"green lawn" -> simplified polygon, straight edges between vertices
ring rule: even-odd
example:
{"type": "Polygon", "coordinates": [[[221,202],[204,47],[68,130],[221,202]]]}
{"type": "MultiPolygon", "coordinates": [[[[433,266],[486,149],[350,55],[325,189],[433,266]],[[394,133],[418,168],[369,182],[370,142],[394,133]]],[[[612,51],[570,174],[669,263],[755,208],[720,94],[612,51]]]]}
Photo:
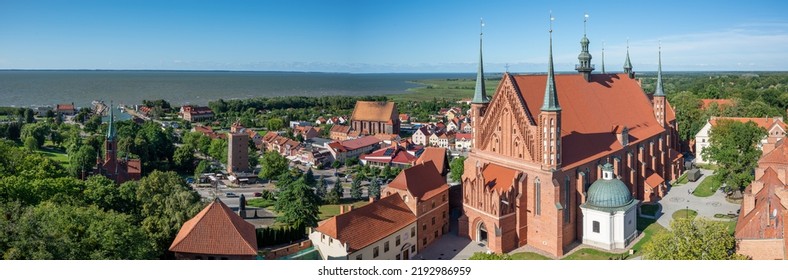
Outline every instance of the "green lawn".
{"type": "Polygon", "coordinates": [[[657,212],[659,209],[659,205],[655,204],[644,204],[640,206],[641,213],[647,215],[652,216],[656,216],[657,212]]]}
{"type": "Polygon", "coordinates": [[[700,197],[707,197],[712,195],[718,190],[722,183],[717,179],[715,175],[709,175],[704,178],[702,182],[697,186],[693,192],[693,195],[700,197]]]}
{"type": "Polygon", "coordinates": [[[595,249],[587,248],[583,248],[563,258],[563,260],[604,260],[619,259],[629,255],[627,253],[621,254],[610,253],[601,251],[595,249]]]}
{"type": "MultiPolygon", "coordinates": [[[[472,98],[475,90],[475,78],[471,79],[435,79],[414,81],[414,88],[409,89],[407,93],[391,95],[389,96],[395,101],[430,101],[434,98],[443,99],[454,99],[456,100],[472,98]]],[[[488,95],[492,95],[495,91],[500,80],[497,76],[493,79],[487,78],[485,81],[486,88],[488,95]]]]}
{"type": "Polygon", "coordinates": [[[553,259],[539,254],[531,252],[521,252],[519,253],[515,253],[510,255],[513,261],[514,260],[551,260],[553,259]]]}
{"type": "Polygon", "coordinates": [[[682,209],[673,213],[672,218],[675,219],[682,219],[687,218],[694,219],[697,215],[697,211],[690,209],[682,209]]]}
{"type": "Polygon", "coordinates": [[[64,150],[59,149],[46,146],[44,146],[37,152],[45,156],[58,162],[65,167],[69,167],[69,161],[68,156],[64,150]]]}
{"type": "MultiPolygon", "coordinates": [[[[326,205],[321,205],[319,208],[320,212],[319,216],[319,220],[324,220],[330,218],[334,216],[339,215],[339,204],[328,204],[326,205]]],[[[345,205],[352,204],[356,208],[363,206],[369,203],[367,200],[351,201],[353,200],[343,200],[340,204],[345,205]]]]}
{"type": "Polygon", "coordinates": [[[654,235],[667,230],[655,221],[657,220],[641,218],[638,218],[637,225],[638,231],[641,231],[644,236],[631,248],[637,256],[642,248],[644,246],[650,242],[654,235]]]}
{"type": "Polygon", "coordinates": [[[731,220],[726,222],[722,222],[725,223],[728,229],[729,234],[733,235],[734,234],[737,223],[737,219],[733,219],[731,220]]]}
{"type": "Polygon", "coordinates": [[[686,172],[680,176],[672,186],[673,187],[681,186],[682,185],[687,183],[688,181],[687,174],[686,172]]]}
{"type": "Polygon", "coordinates": [[[252,207],[265,208],[269,207],[274,205],[275,201],[261,198],[253,198],[247,200],[247,205],[252,207]]]}

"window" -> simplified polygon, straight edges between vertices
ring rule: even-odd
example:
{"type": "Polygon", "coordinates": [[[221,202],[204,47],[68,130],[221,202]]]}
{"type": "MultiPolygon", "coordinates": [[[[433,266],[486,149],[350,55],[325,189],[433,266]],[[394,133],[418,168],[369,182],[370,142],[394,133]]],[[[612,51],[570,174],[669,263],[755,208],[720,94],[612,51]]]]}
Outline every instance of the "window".
{"type": "Polygon", "coordinates": [[[438,238],[438,231],[436,231],[438,230],[434,231],[434,238],[438,238]]]}
{"type": "Polygon", "coordinates": [[[332,245],[333,241],[333,238],[329,238],[329,245],[332,245]]]}
{"type": "Polygon", "coordinates": [[[436,208],[435,207],[435,201],[432,201],[431,206],[432,209],[436,208]]]}
{"type": "Polygon", "coordinates": [[[535,215],[540,215],[541,213],[541,187],[540,180],[537,178],[535,182],[535,202],[534,200],[535,206],[535,215]]]}
{"type": "Polygon", "coordinates": [[[425,246],[426,246],[427,242],[427,238],[426,237],[424,238],[423,239],[422,245],[425,246]]]}
{"type": "Polygon", "coordinates": [[[564,191],[564,208],[563,212],[564,223],[568,223],[570,221],[571,207],[570,205],[571,201],[571,196],[570,179],[567,175],[565,178],[564,191]]]}
{"type": "Polygon", "coordinates": [[[434,224],[435,226],[435,219],[436,221],[435,217],[432,217],[431,221],[433,226],[434,224]]]}
{"type": "Polygon", "coordinates": [[[443,194],[442,199],[444,203],[447,199],[447,198],[446,194],[443,194]]]}
{"type": "Polygon", "coordinates": [[[416,247],[417,246],[413,245],[411,247],[411,253],[415,253],[416,249],[416,247]]]}
{"type": "Polygon", "coordinates": [[[360,254],[356,256],[356,260],[362,260],[363,258],[363,254],[360,254]]]}
{"type": "Polygon", "coordinates": [[[386,241],[384,244],[384,253],[389,251],[389,241],[386,241]]]}
{"type": "Polygon", "coordinates": [[[401,255],[399,254],[396,255],[396,260],[400,260],[401,259],[401,255]]]}
{"type": "Polygon", "coordinates": [[[413,227],[411,228],[411,232],[410,236],[412,237],[415,237],[415,227],[413,227]]]}
{"type": "Polygon", "coordinates": [[[445,211],[443,211],[442,216],[444,219],[447,217],[447,212],[445,211]]]}
{"type": "Polygon", "coordinates": [[[400,236],[396,236],[395,242],[395,246],[399,246],[401,242],[400,236]]]}
{"type": "Polygon", "coordinates": [[[592,228],[594,233],[599,233],[600,231],[600,223],[597,221],[593,221],[592,224],[592,228]]]}
{"type": "Polygon", "coordinates": [[[379,255],[379,247],[377,246],[373,248],[373,258],[377,258],[379,255]]]}
{"type": "Polygon", "coordinates": [[[324,240],[325,240],[325,234],[322,234],[321,232],[321,241],[324,240]]]}
{"type": "Polygon", "coordinates": [[[426,223],[424,225],[423,223],[422,230],[426,231],[427,226],[426,223]]]}

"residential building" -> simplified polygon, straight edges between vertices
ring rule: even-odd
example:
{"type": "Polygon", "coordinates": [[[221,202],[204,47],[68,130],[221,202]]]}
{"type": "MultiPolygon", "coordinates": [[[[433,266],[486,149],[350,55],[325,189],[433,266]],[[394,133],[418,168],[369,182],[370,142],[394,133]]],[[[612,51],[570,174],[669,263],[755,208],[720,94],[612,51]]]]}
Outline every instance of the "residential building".
{"type": "Polygon", "coordinates": [[[432,134],[429,127],[427,126],[422,126],[418,129],[417,129],[411,137],[412,141],[414,144],[426,146],[430,143],[430,138],[432,134]]]}
{"type": "Polygon", "coordinates": [[[786,235],[788,229],[788,174],[788,140],[783,139],[776,143],[776,147],[761,157],[758,162],[758,166],[755,170],[755,180],[746,188],[734,234],[737,241],[736,252],[745,255],[757,260],[788,259],[788,239],[786,235]]]}
{"type": "Polygon", "coordinates": [[[331,127],[331,128],[329,132],[329,138],[335,140],[339,141],[343,141],[348,139],[351,128],[350,126],[340,125],[336,125],[336,124],[331,127]]]}
{"type": "Polygon", "coordinates": [[[268,132],[264,135],[262,140],[264,149],[267,151],[275,151],[281,155],[287,157],[296,156],[298,152],[301,147],[301,143],[297,141],[280,135],[275,132],[268,132]]]}
{"type": "Polygon", "coordinates": [[[665,96],[662,83],[661,60],[658,64],[655,92],[646,95],[632,71],[628,52],[624,73],[595,73],[588,50],[589,40],[583,35],[576,74],[554,74],[551,39],[547,75],[516,75],[505,72],[491,100],[487,96],[484,83],[481,54],[470,115],[474,123],[472,148],[464,164],[465,169],[462,179],[463,212],[459,219],[459,234],[476,242],[484,243],[493,252],[504,253],[526,245],[556,257],[564,255],[573,243],[583,240],[584,226],[580,205],[587,202],[589,185],[602,176],[603,164],[612,163],[614,175],[621,178],[633,198],[646,202],[656,202],[667,193],[666,181],[677,178],[681,173],[683,165],[674,150],[678,146],[675,115],[665,96]]]}
{"type": "Polygon", "coordinates": [[[321,223],[309,234],[309,238],[320,253],[322,259],[327,260],[335,259],[346,260],[395,260],[402,259],[406,260],[418,253],[416,236],[417,232],[416,217],[403,199],[397,195],[392,195],[333,217],[321,223]]]}
{"type": "Polygon", "coordinates": [[[57,114],[66,115],[75,115],[77,111],[76,108],[73,103],[69,104],[57,104],[55,109],[55,113],[57,114]]]}
{"type": "Polygon", "coordinates": [[[196,215],[182,225],[169,249],[177,259],[188,260],[252,260],[256,259],[258,252],[255,226],[247,222],[235,213],[219,199],[217,198],[196,215]]]}
{"type": "Polygon", "coordinates": [[[467,151],[471,149],[472,145],[472,133],[457,133],[455,136],[455,142],[454,149],[456,150],[463,151],[467,151]]]}
{"type": "Polygon", "coordinates": [[[423,146],[409,145],[401,145],[395,142],[388,146],[374,151],[368,154],[364,154],[359,157],[361,164],[383,168],[386,166],[401,168],[406,168],[414,165],[422,152],[423,152],[423,146]]]}
{"type": "Polygon", "coordinates": [[[208,120],[214,118],[214,112],[209,107],[199,106],[185,105],[180,108],[179,114],[181,118],[190,122],[196,122],[208,120]]]}
{"type": "Polygon", "coordinates": [[[378,133],[397,134],[400,132],[400,123],[396,103],[392,102],[357,101],[351,119],[351,129],[360,133],[360,135],[373,135],[378,133]]]}
{"type": "Polygon", "coordinates": [[[344,161],[349,158],[358,158],[361,154],[369,152],[379,148],[380,147],[379,140],[373,136],[365,136],[360,138],[342,141],[337,141],[326,144],[326,148],[328,148],[334,161],[344,161]]]}
{"type": "Polygon", "coordinates": [[[410,115],[408,114],[399,114],[399,117],[400,123],[410,123],[410,115]]]}
{"type": "Polygon", "coordinates": [[[418,164],[427,163],[425,162],[431,161],[435,167],[437,173],[441,176],[445,178],[449,170],[449,161],[447,153],[447,149],[443,148],[435,147],[426,147],[420,155],[416,162],[418,164]]]}
{"type": "Polygon", "coordinates": [[[759,147],[767,152],[774,147],[774,144],[785,137],[788,126],[783,121],[782,117],[760,118],[744,118],[722,117],[712,117],[696,135],[695,139],[696,154],[695,163],[710,163],[703,155],[704,149],[709,146],[710,134],[711,130],[722,120],[730,120],[745,123],[750,121],[767,131],[767,135],[759,142],[759,147]]]}
{"type": "Polygon", "coordinates": [[[320,129],[319,127],[307,126],[297,126],[293,128],[293,133],[302,136],[304,140],[309,139],[320,136],[319,128],[320,129]]]}
{"type": "Polygon", "coordinates": [[[441,174],[437,172],[437,168],[431,160],[403,170],[382,192],[384,199],[391,196],[401,197],[404,202],[417,218],[417,249],[421,250],[430,245],[449,231],[449,223],[448,212],[449,208],[448,195],[449,188],[445,179],[441,174]]]}
{"type": "Polygon", "coordinates": [[[731,99],[701,99],[701,109],[705,110],[711,107],[711,103],[716,105],[718,109],[725,109],[726,107],[730,107],[734,105],[734,101],[731,99]]]}

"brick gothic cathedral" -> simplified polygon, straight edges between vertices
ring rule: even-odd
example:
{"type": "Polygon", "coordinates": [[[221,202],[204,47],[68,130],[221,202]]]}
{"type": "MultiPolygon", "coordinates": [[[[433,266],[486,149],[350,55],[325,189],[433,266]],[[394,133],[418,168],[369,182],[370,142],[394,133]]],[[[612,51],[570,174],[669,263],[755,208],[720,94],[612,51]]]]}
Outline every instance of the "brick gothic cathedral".
{"type": "Polygon", "coordinates": [[[674,111],[667,101],[662,86],[661,57],[655,93],[646,94],[634,76],[628,50],[623,73],[605,73],[603,60],[601,73],[595,73],[588,50],[589,39],[583,34],[577,74],[554,74],[552,52],[552,30],[550,30],[550,51],[547,75],[516,75],[505,72],[492,98],[488,98],[485,91],[480,40],[480,52],[475,94],[471,106],[471,116],[474,123],[473,148],[464,165],[463,186],[463,213],[460,219],[460,234],[474,241],[485,242],[491,251],[502,253],[527,245],[555,256],[563,256],[570,244],[582,241],[582,214],[579,206],[586,201],[588,187],[602,176],[602,165],[611,163],[615,176],[625,183],[635,198],[647,203],[659,200],[667,191],[666,182],[678,177],[682,171],[682,159],[678,151],[677,128],[674,111]]]}

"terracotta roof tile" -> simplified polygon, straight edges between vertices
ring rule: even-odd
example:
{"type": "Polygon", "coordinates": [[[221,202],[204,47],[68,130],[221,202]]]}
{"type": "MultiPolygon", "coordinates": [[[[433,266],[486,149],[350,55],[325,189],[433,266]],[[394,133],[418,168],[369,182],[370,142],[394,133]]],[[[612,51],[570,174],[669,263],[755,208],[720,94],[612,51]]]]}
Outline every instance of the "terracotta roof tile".
{"type": "Polygon", "coordinates": [[[714,117],[709,121],[712,126],[716,126],[719,120],[731,120],[740,122],[745,123],[751,121],[760,127],[769,130],[772,126],[776,124],[780,126],[784,129],[788,129],[788,125],[785,124],[782,120],[773,118],[750,118],[728,117],[714,117]]]}
{"type": "Polygon", "coordinates": [[[169,249],[173,252],[222,255],[257,255],[257,244],[255,227],[241,218],[217,198],[194,217],[184,223],[169,249]]]}
{"type": "Polygon", "coordinates": [[[662,184],[666,181],[660,175],[649,168],[647,168],[646,171],[646,178],[645,182],[649,187],[654,188],[655,188],[661,184],[662,184]]]}
{"type": "Polygon", "coordinates": [[[370,121],[385,122],[398,117],[395,102],[358,101],[357,100],[351,119],[355,121],[370,121]]]}
{"type": "Polygon", "coordinates": [[[373,136],[366,136],[361,138],[349,140],[342,141],[340,142],[342,146],[346,148],[348,150],[353,150],[361,148],[376,144],[377,144],[381,141],[379,139],[373,136]]]}
{"type": "Polygon", "coordinates": [[[336,124],[331,127],[330,132],[348,133],[350,131],[351,127],[350,126],[338,125],[336,124]]]}
{"type": "Polygon", "coordinates": [[[431,161],[427,161],[401,171],[397,177],[389,183],[388,187],[404,190],[407,190],[413,197],[417,197],[421,201],[427,200],[449,189],[446,180],[436,170],[435,164],[431,161]]]}
{"type": "MultiPolygon", "coordinates": [[[[784,207],[780,197],[776,193],[785,189],[786,185],[779,179],[777,173],[771,168],[767,168],[762,176],[756,180],[762,182],[764,186],[755,196],[755,204],[753,209],[748,214],[739,216],[735,232],[736,239],[765,239],[784,238],[783,223],[783,219],[786,208],[784,207]],[[777,215],[773,216],[775,211],[777,215]]],[[[748,190],[752,193],[752,186],[748,186],[748,190]]]]}
{"type": "Polygon", "coordinates": [[[494,163],[490,163],[483,167],[482,173],[485,180],[484,186],[499,193],[507,192],[513,185],[514,180],[518,177],[519,172],[515,170],[494,163]]]}
{"type": "Polygon", "coordinates": [[[760,164],[765,163],[784,164],[788,164],[788,144],[786,144],[787,140],[785,138],[776,143],[775,148],[767,154],[763,155],[761,159],[757,162],[760,164]]]}
{"type": "MultiPolygon", "coordinates": [[[[630,145],[661,133],[665,130],[658,124],[654,114],[652,104],[637,82],[623,74],[593,74],[590,82],[586,82],[581,74],[555,74],[556,89],[562,109],[562,129],[561,133],[563,145],[562,163],[565,169],[581,164],[622,148],[611,129],[611,123],[629,127],[630,145]]],[[[533,119],[538,119],[538,114],[543,103],[546,75],[514,75],[514,82],[523,98],[533,119]]]]}
{"type": "Polygon", "coordinates": [[[729,99],[701,99],[701,109],[707,109],[712,103],[717,104],[720,109],[724,106],[729,106],[733,105],[733,100],[729,99]]]}
{"type": "Polygon", "coordinates": [[[447,149],[443,148],[435,147],[426,147],[423,152],[419,158],[416,163],[424,163],[429,161],[433,162],[436,169],[439,174],[444,174],[447,168],[447,149]]]}
{"type": "Polygon", "coordinates": [[[379,200],[340,215],[333,217],[319,225],[316,230],[342,242],[348,244],[349,251],[353,252],[361,249],[400,230],[416,221],[416,217],[404,202],[400,196],[396,195],[390,195],[379,200]]]}

